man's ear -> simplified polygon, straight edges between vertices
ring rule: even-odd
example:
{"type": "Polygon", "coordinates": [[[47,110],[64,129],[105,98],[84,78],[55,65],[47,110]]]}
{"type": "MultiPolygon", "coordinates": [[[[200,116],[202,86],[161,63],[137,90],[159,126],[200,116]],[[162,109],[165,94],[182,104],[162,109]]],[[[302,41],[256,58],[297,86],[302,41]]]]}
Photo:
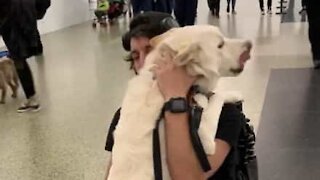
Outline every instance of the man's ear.
{"type": "Polygon", "coordinates": [[[193,61],[197,61],[200,57],[201,50],[201,46],[197,43],[191,43],[190,45],[185,47],[184,49],[180,50],[179,51],[177,55],[174,59],[174,61],[177,65],[181,66],[185,65],[190,62],[193,61]]]}
{"type": "Polygon", "coordinates": [[[155,37],[150,40],[150,45],[153,47],[155,47],[159,44],[165,39],[173,33],[177,28],[173,28],[164,33],[155,37]]]}

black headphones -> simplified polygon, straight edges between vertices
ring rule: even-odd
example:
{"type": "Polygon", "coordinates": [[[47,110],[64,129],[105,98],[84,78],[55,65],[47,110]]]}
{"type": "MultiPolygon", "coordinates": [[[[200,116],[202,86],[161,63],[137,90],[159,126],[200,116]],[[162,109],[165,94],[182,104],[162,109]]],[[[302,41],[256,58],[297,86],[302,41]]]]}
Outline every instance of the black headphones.
{"type": "Polygon", "coordinates": [[[135,33],[140,30],[143,31],[150,31],[145,34],[148,34],[149,38],[151,38],[166,32],[167,31],[171,29],[179,26],[178,22],[172,17],[169,15],[166,16],[168,17],[162,18],[163,19],[159,22],[158,20],[158,23],[154,22],[148,22],[153,20],[153,18],[148,18],[151,20],[144,22],[146,23],[141,23],[135,26],[122,36],[122,44],[124,48],[126,51],[130,51],[131,47],[130,46],[130,41],[133,35],[132,33],[135,33]]]}

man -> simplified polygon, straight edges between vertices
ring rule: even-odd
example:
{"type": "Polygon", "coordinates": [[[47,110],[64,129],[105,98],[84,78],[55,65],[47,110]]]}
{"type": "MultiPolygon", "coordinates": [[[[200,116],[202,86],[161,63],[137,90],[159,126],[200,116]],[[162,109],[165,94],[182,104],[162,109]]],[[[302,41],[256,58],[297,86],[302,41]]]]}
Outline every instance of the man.
{"type": "Polygon", "coordinates": [[[314,64],[314,68],[316,69],[320,69],[320,8],[320,1],[318,0],[306,0],[307,13],[309,22],[309,39],[311,44],[312,56],[314,64]]]}
{"type": "Polygon", "coordinates": [[[196,20],[197,12],[198,0],[175,0],[175,4],[174,13],[177,20],[181,27],[185,26],[194,25],[196,20]]]}
{"type": "Polygon", "coordinates": [[[0,33],[10,54],[10,58],[14,61],[17,72],[27,99],[28,100],[18,108],[18,112],[37,111],[41,108],[37,100],[35,88],[33,79],[31,71],[29,66],[26,60],[30,57],[38,54],[42,52],[42,47],[41,43],[39,39],[39,33],[37,29],[37,12],[35,2],[34,0],[13,0],[9,1],[5,0],[0,0],[0,33]]]}
{"type": "MultiPolygon", "coordinates": [[[[216,153],[208,158],[213,169],[208,173],[203,172],[197,159],[190,139],[188,120],[187,113],[173,114],[166,111],[165,116],[166,134],[168,165],[172,179],[194,180],[198,180],[206,178],[218,180],[235,180],[236,163],[234,159],[234,150],[237,144],[241,125],[241,111],[232,104],[224,105],[220,118],[215,142],[216,144],[216,153]]],[[[167,31],[176,24],[173,19],[169,14],[150,12],[135,17],[130,24],[130,31],[123,37],[123,45],[125,49],[130,51],[130,58],[127,60],[131,63],[131,67],[137,74],[143,66],[145,59],[148,54],[152,49],[150,43],[150,39],[167,31]]],[[[186,99],[190,89],[195,79],[187,74],[186,70],[181,67],[176,67],[171,63],[165,64],[158,64],[158,68],[154,69],[155,74],[158,82],[159,87],[165,99],[169,100],[173,97],[181,97],[186,99]]],[[[110,126],[105,149],[111,153],[114,142],[113,135],[121,115],[121,108],[116,113],[112,121],[110,126]]],[[[107,168],[107,177],[109,170],[107,168]]]]}
{"type": "Polygon", "coordinates": [[[109,1],[107,0],[98,0],[97,5],[97,9],[95,10],[95,14],[97,18],[99,23],[105,24],[104,20],[103,22],[103,17],[107,15],[107,12],[109,8],[109,1]]]}

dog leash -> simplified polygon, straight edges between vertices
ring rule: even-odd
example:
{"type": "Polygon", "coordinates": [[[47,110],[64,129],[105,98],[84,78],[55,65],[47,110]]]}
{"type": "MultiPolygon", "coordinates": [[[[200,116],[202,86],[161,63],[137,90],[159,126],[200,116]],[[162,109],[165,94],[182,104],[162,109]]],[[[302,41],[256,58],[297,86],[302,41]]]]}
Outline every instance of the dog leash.
{"type": "Polygon", "coordinates": [[[160,139],[159,132],[159,128],[161,120],[164,116],[164,108],[162,108],[162,110],[156,122],[156,125],[153,131],[153,162],[154,172],[155,180],[163,180],[162,169],[161,152],[160,139]]]}

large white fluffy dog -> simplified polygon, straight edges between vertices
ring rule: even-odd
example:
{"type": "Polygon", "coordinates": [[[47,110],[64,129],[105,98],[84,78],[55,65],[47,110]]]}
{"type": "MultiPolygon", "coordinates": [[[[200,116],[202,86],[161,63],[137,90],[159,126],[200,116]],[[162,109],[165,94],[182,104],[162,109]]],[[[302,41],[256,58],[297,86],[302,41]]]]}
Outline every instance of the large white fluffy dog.
{"type": "MultiPolygon", "coordinates": [[[[112,164],[108,178],[110,180],[154,180],[153,168],[152,139],[152,132],[162,107],[165,102],[161,94],[150,70],[154,66],[154,62],[166,53],[170,53],[174,57],[173,60],[176,65],[185,67],[188,73],[199,77],[196,82],[204,92],[213,91],[218,81],[219,77],[230,76],[235,76],[242,72],[246,61],[249,59],[250,50],[252,45],[249,41],[241,40],[229,39],[223,36],[219,29],[213,26],[205,25],[199,25],[173,29],[151,41],[157,44],[153,51],[148,55],[144,66],[137,76],[130,80],[128,87],[122,106],[120,120],[114,135],[115,141],[112,154],[112,164]]],[[[198,95],[194,98],[204,109],[203,115],[199,131],[199,135],[207,154],[213,154],[215,150],[214,137],[217,127],[218,121],[223,104],[226,100],[223,96],[215,95],[208,101],[203,95],[198,95]]],[[[163,123],[160,127],[161,150],[164,180],[170,179],[165,159],[166,159],[164,131],[163,123]]]]}

